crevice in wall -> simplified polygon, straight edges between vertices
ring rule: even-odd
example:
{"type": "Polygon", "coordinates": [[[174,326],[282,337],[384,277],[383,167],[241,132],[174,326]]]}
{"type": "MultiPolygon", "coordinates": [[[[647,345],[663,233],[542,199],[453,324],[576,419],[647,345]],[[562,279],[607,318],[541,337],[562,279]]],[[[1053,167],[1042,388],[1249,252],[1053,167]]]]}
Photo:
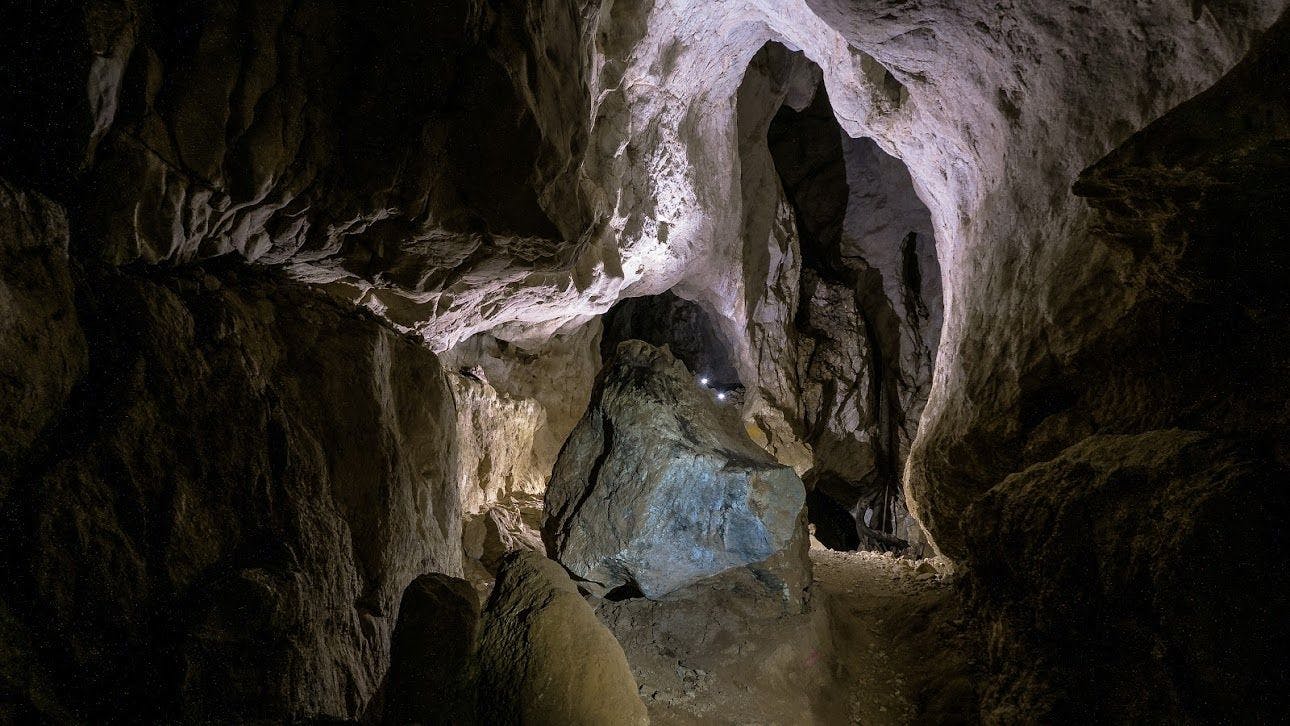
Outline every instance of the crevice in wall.
{"type": "MultiPolygon", "coordinates": [[[[785,104],[771,122],[766,139],[787,200],[793,211],[801,252],[799,299],[793,325],[797,341],[797,374],[801,387],[801,431],[814,453],[814,468],[804,476],[816,504],[812,511],[818,533],[837,528],[836,509],[821,500],[826,496],[854,518],[860,548],[924,553],[922,533],[906,507],[901,484],[903,469],[930,386],[941,321],[941,287],[930,214],[916,195],[907,169],[868,138],[854,139],[843,132],[834,116],[825,85],[819,82],[810,103],[799,110],[785,104]]],[[[845,549],[853,537],[829,537],[845,549]]]]}

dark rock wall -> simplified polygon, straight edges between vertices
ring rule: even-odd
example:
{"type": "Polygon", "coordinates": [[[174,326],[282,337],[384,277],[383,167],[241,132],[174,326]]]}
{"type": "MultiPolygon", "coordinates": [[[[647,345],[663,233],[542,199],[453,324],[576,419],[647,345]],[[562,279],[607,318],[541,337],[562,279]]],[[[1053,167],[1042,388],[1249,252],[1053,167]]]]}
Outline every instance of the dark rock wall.
{"type": "Polygon", "coordinates": [[[4,297],[57,310],[42,348],[3,352],[21,355],[16,385],[6,376],[5,410],[19,413],[0,493],[4,695],[14,717],[68,719],[73,721],[357,717],[385,674],[392,625],[405,584],[424,571],[460,573],[460,506],[454,480],[454,424],[451,394],[433,354],[374,322],[274,273],[222,265],[203,270],[114,269],[63,261],[56,208],[6,187],[3,232],[26,231],[16,246],[36,262],[16,287],[7,273],[4,297]],[[39,239],[37,221],[51,222],[39,239]]]}
{"type": "Polygon", "coordinates": [[[77,318],[67,252],[68,237],[66,216],[61,208],[39,194],[25,192],[0,177],[0,408],[5,412],[0,418],[0,495],[5,490],[43,429],[52,423],[86,368],[86,342],[77,318]]]}
{"type": "MultiPolygon", "coordinates": [[[[1059,720],[1204,722],[1281,720],[1287,712],[1286,599],[1290,578],[1281,559],[1286,543],[1290,345],[1283,333],[1290,321],[1289,279],[1290,181],[1290,15],[1280,21],[1242,63],[1212,89],[1163,116],[1083,174],[1075,188],[1100,214],[1088,245],[1112,252],[1105,276],[1117,284],[1101,288],[1053,286],[1053,296],[1083,295],[1088,315],[1098,316],[1098,294],[1127,300],[1124,313],[1075,350],[1054,350],[1047,374],[1025,382],[1022,416],[1024,446],[1011,454],[1035,463],[1002,480],[966,511],[965,548],[973,596],[989,640],[991,682],[985,695],[996,721],[1040,715],[1059,720]]],[[[1070,328],[1088,321],[1052,321],[1070,328]]]]}
{"type": "Polygon", "coordinates": [[[475,722],[476,701],[474,657],[480,622],[480,603],[474,588],[465,580],[435,573],[420,576],[409,585],[402,597],[397,624],[391,638],[391,667],[384,687],[383,722],[394,725],[419,723],[464,725],[475,722]]]}
{"type": "Polygon", "coordinates": [[[1277,561],[1288,543],[1283,524],[1290,515],[1290,496],[1284,490],[1290,471],[1248,443],[1197,431],[1170,429],[1131,434],[1090,436],[1055,458],[1009,476],[972,507],[970,594],[989,631],[986,701],[988,721],[1010,722],[1043,716],[1049,722],[1179,723],[1260,722],[1286,713],[1289,689],[1284,646],[1290,634],[1285,615],[1290,604],[1284,566],[1277,561]]]}

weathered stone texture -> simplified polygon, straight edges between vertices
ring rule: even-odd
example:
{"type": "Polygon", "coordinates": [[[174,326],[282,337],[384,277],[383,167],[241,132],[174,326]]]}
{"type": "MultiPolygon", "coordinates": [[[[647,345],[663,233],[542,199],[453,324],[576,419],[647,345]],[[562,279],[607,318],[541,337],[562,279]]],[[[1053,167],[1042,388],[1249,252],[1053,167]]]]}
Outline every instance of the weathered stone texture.
{"type": "Polygon", "coordinates": [[[477,676],[474,657],[480,622],[480,603],[473,587],[465,580],[435,573],[420,576],[409,585],[402,596],[397,623],[391,638],[391,665],[384,687],[383,722],[391,725],[422,724],[446,724],[463,725],[475,723],[476,697],[475,684],[477,676]]]}
{"type": "Polygon", "coordinates": [[[1210,722],[1240,715],[1255,718],[1284,711],[1290,690],[1283,647],[1290,635],[1285,616],[1290,603],[1283,567],[1266,564],[1265,556],[1285,547],[1284,523],[1290,515],[1289,470],[1262,458],[1254,448],[1200,432],[1172,429],[1129,435],[1093,435],[1050,460],[1009,476],[974,505],[966,515],[977,524],[968,541],[972,554],[971,595],[989,639],[986,719],[1003,723],[1029,720],[1037,714],[1058,722],[1210,722]]]}

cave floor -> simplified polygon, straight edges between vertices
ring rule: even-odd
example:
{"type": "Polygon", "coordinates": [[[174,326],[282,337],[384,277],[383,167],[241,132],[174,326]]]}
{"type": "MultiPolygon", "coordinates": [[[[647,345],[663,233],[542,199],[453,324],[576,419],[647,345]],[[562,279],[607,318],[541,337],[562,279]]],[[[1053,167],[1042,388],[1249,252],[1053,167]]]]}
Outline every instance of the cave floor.
{"type": "Polygon", "coordinates": [[[599,603],[598,614],[621,642],[654,724],[864,724],[969,724],[978,722],[969,647],[965,636],[959,596],[951,577],[930,570],[938,563],[909,561],[875,553],[811,549],[814,584],[809,610],[793,613],[717,589],[696,589],[683,599],[654,602],[643,599],[599,603]]]}
{"type": "Polygon", "coordinates": [[[960,601],[951,579],[929,572],[920,573],[916,563],[869,552],[839,552],[823,549],[811,550],[817,598],[827,613],[835,661],[833,698],[827,698],[818,711],[824,722],[860,724],[968,724],[978,722],[972,674],[974,666],[964,632],[960,601]]]}

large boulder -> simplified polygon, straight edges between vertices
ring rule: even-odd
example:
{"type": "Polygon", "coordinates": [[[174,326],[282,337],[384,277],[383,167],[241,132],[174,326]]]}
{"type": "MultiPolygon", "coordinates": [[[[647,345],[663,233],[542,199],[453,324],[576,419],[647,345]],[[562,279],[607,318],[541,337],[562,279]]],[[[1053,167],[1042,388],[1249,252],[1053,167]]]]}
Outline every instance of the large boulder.
{"type": "Polygon", "coordinates": [[[786,549],[797,532],[805,496],[802,482],[791,468],[781,465],[749,439],[734,409],[721,406],[668,351],[637,341],[624,341],[598,379],[590,407],[561,452],[546,495],[543,535],[549,553],[592,590],[606,591],[627,585],[654,599],[690,584],[729,569],[761,562],[786,549]]]}
{"type": "Polygon", "coordinates": [[[647,713],[621,647],[593,612],[565,571],[556,563],[535,552],[518,552],[506,557],[485,613],[479,648],[479,718],[482,723],[558,724],[562,726],[622,726],[648,723],[647,713]]]}

